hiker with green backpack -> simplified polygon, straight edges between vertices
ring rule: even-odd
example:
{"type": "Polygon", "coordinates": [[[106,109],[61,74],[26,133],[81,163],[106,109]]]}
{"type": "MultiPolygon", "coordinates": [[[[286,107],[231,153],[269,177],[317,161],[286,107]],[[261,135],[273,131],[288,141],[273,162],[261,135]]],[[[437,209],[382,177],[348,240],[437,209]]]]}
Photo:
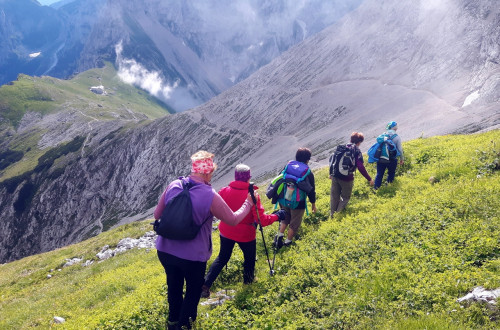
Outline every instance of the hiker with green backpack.
{"type": "Polygon", "coordinates": [[[281,183],[275,185],[273,192],[266,194],[269,198],[273,198],[273,202],[277,202],[280,206],[280,208],[286,210],[285,218],[280,225],[279,232],[275,237],[273,245],[277,250],[284,246],[290,246],[294,237],[299,229],[301,225],[304,214],[307,209],[307,198],[309,198],[312,212],[316,212],[316,203],[315,181],[314,176],[309,168],[308,163],[311,157],[311,151],[307,148],[299,148],[296,153],[295,161],[289,161],[282,172],[281,183]],[[284,241],[284,233],[288,226],[287,238],[284,241]]]}
{"type": "Polygon", "coordinates": [[[329,160],[330,165],[329,170],[330,178],[332,181],[330,197],[330,217],[332,217],[335,212],[341,212],[349,202],[354,184],[354,174],[357,169],[367,179],[371,186],[373,186],[374,182],[364,167],[362,153],[359,147],[364,140],[364,135],[359,132],[352,132],[350,139],[350,143],[339,145],[331,156],[329,160]]]}

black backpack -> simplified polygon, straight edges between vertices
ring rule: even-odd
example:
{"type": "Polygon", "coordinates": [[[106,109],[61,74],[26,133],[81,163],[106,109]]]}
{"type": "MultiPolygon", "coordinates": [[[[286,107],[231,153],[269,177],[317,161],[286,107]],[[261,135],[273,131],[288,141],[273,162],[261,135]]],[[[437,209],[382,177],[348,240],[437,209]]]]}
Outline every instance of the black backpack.
{"type": "Polygon", "coordinates": [[[189,192],[189,189],[194,185],[190,182],[186,182],[182,179],[181,179],[183,191],[168,201],[164,209],[160,218],[153,223],[154,231],[159,235],[165,238],[176,240],[191,240],[196,237],[200,229],[210,217],[210,215],[201,225],[197,225],[194,221],[192,209],[192,204],[189,192]]]}
{"type": "Polygon", "coordinates": [[[357,153],[356,146],[352,144],[345,145],[339,145],[331,156],[329,160],[330,168],[330,175],[339,178],[346,178],[355,171],[356,167],[356,155],[357,153]]]}

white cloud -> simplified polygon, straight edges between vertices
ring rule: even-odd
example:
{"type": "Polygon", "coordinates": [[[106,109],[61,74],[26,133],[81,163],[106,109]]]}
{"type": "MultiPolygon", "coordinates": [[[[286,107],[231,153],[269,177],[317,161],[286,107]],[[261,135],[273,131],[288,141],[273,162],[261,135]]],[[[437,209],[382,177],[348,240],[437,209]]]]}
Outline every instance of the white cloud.
{"type": "Polygon", "coordinates": [[[178,87],[179,81],[177,81],[172,85],[169,84],[161,78],[160,72],[156,71],[150,71],[137,62],[133,59],[127,59],[122,57],[123,46],[121,42],[114,47],[117,55],[116,61],[118,68],[118,76],[125,82],[139,87],[147,91],[154,96],[164,101],[166,101],[170,99],[174,90],[178,87]]]}

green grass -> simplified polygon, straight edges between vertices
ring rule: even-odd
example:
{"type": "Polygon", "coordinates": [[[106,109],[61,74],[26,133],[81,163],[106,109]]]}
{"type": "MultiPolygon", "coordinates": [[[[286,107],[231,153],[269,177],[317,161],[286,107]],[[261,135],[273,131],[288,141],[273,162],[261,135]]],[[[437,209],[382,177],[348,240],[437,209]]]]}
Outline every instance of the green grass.
{"type": "MultiPolygon", "coordinates": [[[[361,175],[357,175],[351,200],[346,210],[329,220],[329,182],[326,168],[315,172],[318,198],[317,205],[319,212],[306,217],[300,232],[301,237],[292,247],[281,249],[276,257],[276,276],[270,276],[260,234],[257,238],[258,243],[257,280],[254,284],[242,286],[242,255],[237,247],[229,263],[212,287],[213,291],[220,289],[236,289],[236,298],[217,307],[199,306],[198,326],[202,329],[332,329],[496,329],[500,327],[498,307],[479,303],[459,304],[456,300],[478,285],[493,289],[500,288],[500,176],[498,167],[500,130],[483,134],[433,137],[406,142],[404,146],[407,162],[398,169],[396,181],[374,193],[361,175]]],[[[165,276],[154,251],[135,250],[86,268],[78,265],[54,271],[51,279],[46,278],[49,270],[61,267],[65,259],[77,256],[90,259],[106,244],[114,245],[125,236],[137,237],[149,229],[148,220],[120,227],[81,243],[0,266],[0,328],[12,329],[33,327],[49,328],[54,315],[65,317],[64,329],[99,328],[113,329],[126,328],[161,329],[164,325],[166,307],[165,276]]],[[[277,224],[264,228],[268,248],[277,229],[277,224]]],[[[218,233],[214,233],[214,251],[210,264],[218,254],[218,233]]],[[[374,166],[368,165],[368,171],[374,176],[374,166]]],[[[273,209],[266,199],[266,209],[273,209]]]]}
{"type": "MultiPolygon", "coordinates": [[[[32,77],[20,74],[16,81],[9,85],[0,86],[0,118],[6,118],[0,128],[0,136],[9,125],[17,129],[21,123],[21,119],[28,112],[38,113],[42,116],[62,112],[66,112],[81,115],[81,124],[85,125],[89,122],[96,120],[103,121],[121,119],[135,124],[163,117],[171,111],[166,106],[151,96],[147,92],[122,82],[118,77],[116,71],[111,63],[107,63],[104,67],[86,71],[68,80],[62,80],[51,77],[32,77]],[[91,92],[88,88],[103,84],[108,95],[98,95],[91,92]]],[[[11,151],[24,153],[24,157],[8,164],[6,168],[2,167],[0,171],[0,181],[20,175],[34,169],[37,164],[38,158],[43,156],[47,150],[41,150],[37,144],[45,132],[43,127],[38,127],[36,131],[32,130],[4,138],[10,143],[6,146],[11,151]]]]}
{"type": "Polygon", "coordinates": [[[3,85],[0,89],[0,114],[11,122],[14,127],[18,126],[23,115],[28,111],[38,112],[43,115],[59,111],[63,109],[73,108],[81,111],[88,115],[101,117],[100,119],[114,119],[113,113],[126,117],[130,117],[130,113],[126,110],[127,108],[136,113],[146,115],[151,119],[160,118],[168,113],[165,106],[157,101],[146,92],[120,81],[112,64],[107,63],[104,67],[86,71],[69,80],[62,80],[46,76],[42,77],[32,77],[22,74],[10,85],[3,85]],[[90,92],[90,86],[104,85],[107,95],[98,95],[90,92]]]}

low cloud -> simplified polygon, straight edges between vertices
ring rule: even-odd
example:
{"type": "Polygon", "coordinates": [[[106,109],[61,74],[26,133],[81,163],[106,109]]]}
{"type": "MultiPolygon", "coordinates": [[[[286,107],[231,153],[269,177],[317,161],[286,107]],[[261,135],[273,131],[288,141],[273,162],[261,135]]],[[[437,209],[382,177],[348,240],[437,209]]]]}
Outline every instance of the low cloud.
{"type": "Polygon", "coordinates": [[[127,59],[122,57],[123,46],[121,42],[115,46],[116,57],[116,61],[118,68],[118,76],[125,82],[139,87],[147,91],[152,95],[165,102],[167,102],[171,99],[172,95],[179,84],[178,80],[172,85],[164,81],[161,76],[160,72],[155,71],[151,71],[147,69],[133,59],[127,59]]]}

